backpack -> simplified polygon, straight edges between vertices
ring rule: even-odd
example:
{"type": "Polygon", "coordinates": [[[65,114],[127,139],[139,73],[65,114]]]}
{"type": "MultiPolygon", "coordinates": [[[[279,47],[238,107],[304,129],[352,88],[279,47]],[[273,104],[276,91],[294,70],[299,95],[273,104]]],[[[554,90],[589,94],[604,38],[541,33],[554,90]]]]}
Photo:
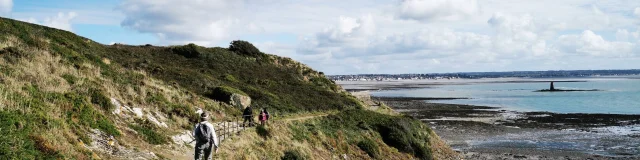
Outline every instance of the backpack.
{"type": "Polygon", "coordinates": [[[196,137],[195,137],[198,143],[205,144],[210,142],[212,138],[211,135],[211,128],[206,125],[206,123],[200,123],[197,128],[195,133],[196,137]]]}

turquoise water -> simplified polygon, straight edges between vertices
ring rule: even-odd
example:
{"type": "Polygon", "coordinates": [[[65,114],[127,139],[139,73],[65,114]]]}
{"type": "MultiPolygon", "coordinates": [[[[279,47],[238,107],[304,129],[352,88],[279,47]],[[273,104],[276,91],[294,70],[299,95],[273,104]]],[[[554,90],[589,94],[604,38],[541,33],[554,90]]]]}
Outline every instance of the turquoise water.
{"type": "Polygon", "coordinates": [[[605,78],[593,79],[586,78],[584,82],[556,82],[554,84],[557,89],[599,89],[604,91],[584,92],[532,92],[536,90],[549,88],[549,83],[530,82],[524,83],[466,83],[458,85],[443,85],[432,88],[401,90],[377,91],[371,94],[375,96],[427,97],[467,97],[471,99],[433,101],[431,102],[458,104],[463,104],[478,105],[500,107],[510,110],[525,111],[545,111],[561,113],[601,113],[624,114],[640,114],[640,79],[610,78],[605,78]]]}

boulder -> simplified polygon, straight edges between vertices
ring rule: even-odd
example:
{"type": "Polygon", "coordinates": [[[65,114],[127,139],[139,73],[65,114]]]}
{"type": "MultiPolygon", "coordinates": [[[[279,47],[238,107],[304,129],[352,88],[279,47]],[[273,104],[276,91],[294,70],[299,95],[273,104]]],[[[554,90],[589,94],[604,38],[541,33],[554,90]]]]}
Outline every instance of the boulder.
{"type": "Polygon", "coordinates": [[[237,107],[241,109],[243,109],[250,105],[251,103],[251,98],[248,96],[243,95],[235,93],[232,93],[230,99],[229,105],[230,104],[233,106],[237,107]]]}
{"type": "Polygon", "coordinates": [[[247,94],[240,90],[233,88],[225,86],[222,86],[214,88],[206,93],[206,96],[212,99],[227,103],[238,108],[243,109],[251,104],[251,99],[247,94]]]}

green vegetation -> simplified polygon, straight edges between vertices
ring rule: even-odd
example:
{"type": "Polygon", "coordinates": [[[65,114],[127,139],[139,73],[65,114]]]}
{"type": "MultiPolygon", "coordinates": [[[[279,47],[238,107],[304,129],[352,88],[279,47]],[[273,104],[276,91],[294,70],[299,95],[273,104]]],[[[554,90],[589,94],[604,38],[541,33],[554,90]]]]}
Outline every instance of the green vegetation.
{"type": "Polygon", "coordinates": [[[241,95],[248,96],[247,94],[240,90],[233,88],[225,86],[221,86],[213,89],[204,95],[206,96],[213,99],[223,102],[229,102],[231,99],[232,94],[237,94],[241,95]]]}
{"type": "Polygon", "coordinates": [[[264,54],[257,49],[254,45],[246,41],[238,40],[234,41],[232,41],[229,47],[229,50],[238,54],[246,56],[255,57],[263,56],[264,54]]]}
{"type": "Polygon", "coordinates": [[[88,92],[89,92],[91,100],[91,102],[100,106],[106,111],[108,112],[114,109],[116,107],[110,102],[110,98],[107,97],[102,89],[100,89],[90,88],[88,92]]]}
{"type": "Polygon", "coordinates": [[[399,150],[399,151],[411,154],[421,159],[432,159],[432,157],[428,142],[432,131],[421,122],[410,117],[400,116],[394,116],[382,114],[376,112],[365,110],[347,110],[335,115],[331,115],[322,119],[316,123],[309,123],[290,125],[295,140],[304,140],[313,141],[312,137],[320,132],[330,137],[337,138],[343,136],[348,137],[352,137],[348,143],[355,144],[370,155],[376,156],[376,146],[365,135],[373,134],[382,139],[384,143],[399,150]]]}
{"type": "Polygon", "coordinates": [[[268,128],[263,125],[258,125],[256,128],[256,132],[257,134],[265,139],[270,138],[271,136],[271,132],[268,128]]]}
{"type": "Polygon", "coordinates": [[[399,156],[410,154],[422,159],[430,159],[429,140],[431,133],[428,127],[416,120],[406,117],[393,116],[362,110],[362,104],[351,95],[343,91],[323,74],[291,59],[263,53],[248,41],[233,41],[228,48],[209,48],[190,44],[182,46],[161,47],[155,46],[103,45],[69,32],[12,20],[0,18],[0,85],[0,150],[0,156],[9,159],[90,159],[94,152],[83,146],[93,141],[95,128],[108,136],[113,136],[122,144],[132,139],[144,139],[147,143],[122,145],[142,148],[159,144],[170,144],[168,136],[184,129],[192,129],[192,125],[200,117],[194,112],[198,107],[210,112],[217,118],[226,118],[230,115],[239,115],[240,110],[220,102],[227,102],[232,93],[252,97],[252,105],[269,108],[270,112],[293,116],[298,113],[322,111],[342,111],[337,114],[307,122],[289,122],[279,126],[283,130],[261,127],[256,128],[257,137],[266,143],[249,143],[270,146],[281,144],[267,141],[279,140],[280,134],[286,134],[300,145],[293,149],[288,146],[277,151],[269,158],[279,158],[282,150],[286,150],[282,159],[307,159],[314,152],[303,143],[334,147],[340,154],[356,150],[359,156],[378,158],[391,146],[402,152],[399,156]],[[131,117],[138,116],[130,110],[135,107],[147,115],[163,115],[158,117],[170,126],[166,129],[160,128],[146,120],[131,117]],[[111,98],[115,98],[121,103],[130,107],[116,114],[111,98]],[[324,140],[317,137],[329,137],[324,140]]]}
{"type": "Polygon", "coordinates": [[[251,97],[253,102],[261,106],[271,106],[276,110],[283,112],[294,112],[320,110],[356,108],[358,102],[346,93],[331,89],[337,86],[332,83],[324,83],[330,80],[323,77],[314,77],[319,83],[315,83],[304,80],[304,76],[311,76],[315,71],[309,71],[309,75],[305,75],[301,72],[304,68],[297,66],[287,67],[270,63],[257,62],[237,54],[229,49],[216,47],[212,48],[196,47],[200,54],[199,58],[187,58],[178,54],[174,54],[174,50],[163,47],[130,46],[116,45],[105,47],[110,53],[100,55],[131,69],[140,69],[145,71],[155,78],[168,82],[175,83],[197,94],[206,95],[212,88],[223,87],[234,88],[242,91],[251,97]]]}
{"type": "Polygon", "coordinates": [[[199,48],[203,48],[192,43],[189,44],[183,46],[179,46],[173,47],[171,48],[173,52],[179,55],[181,55],[187,58],[195,58],[199,57],[201,53],[200,54],[199,48]]]}
{"type": "Polygon", "coordinates": [[[303,160],[308,159],[302,155],[298,150],[287,150],[286,152],[285,150],[284,156],[280,159],[285,160],[303,160]]]}
{"type": "Polygon", "coordinates": [[[44,159],[55,159],[60,157],[56,151],[52,149],[48,143],[41,137],[36,137],[32,136],[35,130],[40,130],[40,127],[47,127],[37,122],[45,122],[48,120],[44,117],[36,117],[32,115],[24,115],[16,111],[0,111],[0,136],[0,154],[3,158],[14,159],[12,158],[31,159],[41,158],[44,159]]]}
{"type": "Polygon", "coordinates": [[[149,142],[148,143],[156,145],[169,143],[168,142],[169,138],[165,135],[161,134],[157,132],[158,128],[154,126],[148,120],[144,120],[143,124],[138,125],[134,124],[129,125],[129,127],[133,129],[137,132],[144,137],[145,141],[149,142]]]}
{"type": "Polygon", "coordinates": [[[379,148],[375,142],[369,139],[365,138],[365,139],[357,143],[357,145],[360,149],[364,151],[371,157],[375,159],[376,158],[378,158],[379,152],[379,148]]]}
{"type": "Polygon", "coordinates": [[[63,102],[71,103],[72,107],[71,109],[67,111],[67,123],[72,125],[76,130],[80,130],[84,127],[96,128],[110,135],[116,136],[120,136],[120,132],[116,128],[112,122],[104,115],[98,111],[94,109],[94,107],[88,103],[87,98],[76,93],[68,93],[61,97],[55,97],[59,100],[63,102]]]}
{"type": "Polygon", "coordinates": [[[76,83],[78,79],[78,78],[72,75],[68,74],[65,74],[61,76],[63,77],[61,78],[65,79],[68,83],[72,85],[76,83]]]}

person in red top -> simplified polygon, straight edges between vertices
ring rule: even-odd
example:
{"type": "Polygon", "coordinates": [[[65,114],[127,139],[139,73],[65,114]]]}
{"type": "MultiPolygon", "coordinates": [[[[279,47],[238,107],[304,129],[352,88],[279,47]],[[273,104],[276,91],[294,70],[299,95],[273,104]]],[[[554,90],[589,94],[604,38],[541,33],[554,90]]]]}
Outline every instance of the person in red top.
{"type": "Polygon", "coordinates": [[[265,111],[261,109],[261,111],[259,115],[259,120],[262,126],[263,125],[264,125],[267,118],[267,116],[265,112],[263,112],[265,111]]]}

